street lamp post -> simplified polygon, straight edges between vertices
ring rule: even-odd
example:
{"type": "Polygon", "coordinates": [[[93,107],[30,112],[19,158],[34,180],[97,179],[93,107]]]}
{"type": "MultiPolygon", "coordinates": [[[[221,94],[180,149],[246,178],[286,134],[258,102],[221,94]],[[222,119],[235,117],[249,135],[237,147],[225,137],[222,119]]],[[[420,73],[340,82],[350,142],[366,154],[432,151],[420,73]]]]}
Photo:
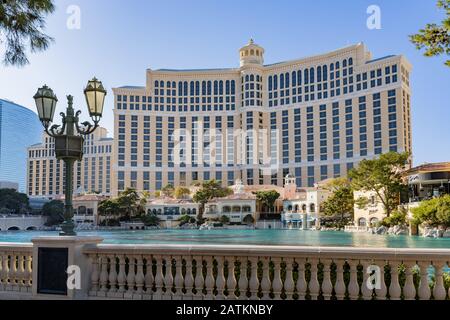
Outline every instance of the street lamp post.
{"type": "Polygon", "coordinates": [[[73,96],[67,95],[68,105],[65,113],[60,113],[62,120],[62,126],[58,125],[49,126],[52,123],[58,99],[51,89],[45,85],[37,91],[34,97],[40,121],[43,125],[47,134],[55,139],[55,153],[57,160],[64,160],[66,171],[65,192],[65,200],[64,221],[61,226],[62,230],[60,236],[73,236],[77,234],[74,230],[72,196],[73,198],[73,169],[75,161],[81,161],[83,154],[84,136],[93,133],[96,129],[102,116],[104,103],[106,92],[101,81],[94,78],[89,81],[84,91],[85,98],[88,106],[89,114],[94,124],[92,124],[87,121],[80,123],[79,118],[81,111],[75,112],[73,108],[73,96]]]}

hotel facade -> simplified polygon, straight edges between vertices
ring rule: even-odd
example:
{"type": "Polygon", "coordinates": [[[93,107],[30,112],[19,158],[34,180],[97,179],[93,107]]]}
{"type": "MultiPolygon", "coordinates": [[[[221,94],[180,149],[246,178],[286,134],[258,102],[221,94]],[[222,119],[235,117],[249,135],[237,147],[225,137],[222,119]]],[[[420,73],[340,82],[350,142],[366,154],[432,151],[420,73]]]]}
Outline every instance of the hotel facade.
{"type": "Polygon", "coordinates": [[[159,190],[166,184],[190,186],[193,182],[212,179],[221,180],[224,185],[233,185],[237,178],[249,185],[282,185],[287,174],[295,175],[298,187],[312,187],[316,182],[329,178],[343,176],[361,160],[391,151],[411,151],[410,87],[409,82],[410,64],[401,54],[375,59],[362,43],[317,56],[264,66],[264,49],[252,41],[239,50],[240,67],[228,69],[180,70],[146,70],[146,86],[126,86],[113,89],[115,97],[114,116],[114,178],[112,182],[112,193],[116,194],[127,187],[151,191],[159,190]]]}
{"type": "MultiPolygon", "coordinates": [[[[113,139],[107,137],[107,129],[99,127],[96,131],[85,138],[82,162],[76,161],[74,166],[73,181],[73,186],[75,194],[96,193],[106,196],[111,196],[113,149],[113,139]]],[[[64,161],[56,159],[55,152],[54,139],[43,132],[41,143],[33,145],[28,148],[27,167],[27,195],[33,197],[44,197],[50,199],[57,199],[64,194],[65,170],[64,161]]]]}

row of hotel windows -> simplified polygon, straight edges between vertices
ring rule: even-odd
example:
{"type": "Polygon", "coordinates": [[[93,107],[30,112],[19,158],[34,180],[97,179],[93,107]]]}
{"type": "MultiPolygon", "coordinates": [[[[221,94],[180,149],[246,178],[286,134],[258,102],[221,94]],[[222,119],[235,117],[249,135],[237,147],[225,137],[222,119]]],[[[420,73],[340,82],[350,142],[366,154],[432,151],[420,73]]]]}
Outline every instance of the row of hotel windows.
{"type": "MultiPolygon", "coordinates": [[[[29,158],[53,157],[55,156],[54,143],[52,144],[46,144],[46,148],[44,149],[37,149],[29,150],[28,154],[29,158]]],[[[112,151],[112,145],[86,146],[86,141],[83,148],[83,152],[86,156],[86,154],[110,154],[112,151]]]]}
{"type": "MultiPolygon", "coordinates": [[[[354,92],[354,83],[353,68],[351,64],[343,63],[343,69],[339,71],[340,67],[338,62],[335,64],[331,64],[329,74],[327,65],[301,70],[274,75],[269,76],[268,80],[269,102],[269,107],[288,105],[292,103],[298,103],[324,99],[328,98],[328,94],[332,97],[341,96],[341,88],[343,94],[354,92]],[[328,83],[328,73],[330,80],[328,83]]],[[[372,88],[383,85],[383,78],[382,68],[377,68],[379,69],[370,71],[370,83],[368,80],[368,72],[361,73],[356,75],[356,91],[366,90],[370,86],[372,88]]],[[[397,64],[385,67],[384,73],[385,79],[385,84],[395,83],[398,81],[397,68],[397,64]]]]}
{"type": "MultiPolygon", "coordinates": [[[[358,114],[359,121],[356,126],[353,120],[353,99],[345,100],[345,113],[340,116],[339,102],[333,102],[332,107],[332,133],[333,160],[341,160],[341,130],[340,123],[344,119],[345,127],[345,158],[354,158],[354,130],[359,129],[360,156],[368,156],[367,115],[366,96],[358,98],[358,114]]],[[[314,123],[314,108],[310,106],[306,108],[306,138],[307,162],[316,162],[315,130],[319,129],[319,141],[320,161],[328,161],[328,138],[330,133],[327,126],[327,105],[319,105],[319,124],[314,123]]],[[[301,109],[297,107],[294,111],[294,128],[289,128],[289,113],[286,109],[282,113],[281,141],[282,149],[282,164],[290,164],[290,154],[289,143],[292,138],[295,143],[295,163],[302,163],[301,109]]],[[[169,151],[167,160],[163,161],[163,117],[156,117],[156,122],[152,133],[156,135],[156,167],[162,167],[164,162],[170,167],[174,166],[170,151],[174,149],[174,141],[172,141],[172,134],[175,127],[175,117],[167,117],[168,129],[168,139],[166,147],[169,151]]],[[[376,92],[373,96],[373,109],[371,113],[373,117],[374,129],[373,143],[374,147],[374,154],[382,154],[381,94],[376,92]]],[[[397,138],[397,126],[396,91],[391,89],[388,93],[389,149],[394,152],[398,149],[397,138]]],[[[129,130],[131,142],[130,163],[132,167],[138,167],[138,116],[132,115],[131,120],[131,126],[129,130]]],[[[126,115],[119,115],[118,130],[118,167],[124,167],[126,151],[125,147],[126,133],[126,115]]],[[[151,129],[150,116],[144,116],[143,139],[143,167],[150,167],[150,135],[151,129]]],[[[277,112],[271,112],[270,117],[271,141],[271,151],[272,161],[278,159],[277,112]]],[[[196,168],[199,164],[198,153],[198,123],[199,117],[191,117],[192,125],[192,166],[196,168]]],[[[246,164],[253,164],[253,152],[254,138],[250,131],[246,138],[246,164]]],[[[203,148],[209,158],[209,137],[206,133],[210,126],[210,116],[202,117],[205,138],[203,148]]],[[[260,113],[254,112],[246,112],[246,130],[254,129],[254,120],[257,113],[261,117],[260,113]]],[[[228,166],[234,166],[234,145],[227,145],[227,156],[228,166]]],[[[222,145],[215,146],[221,151],[216,156],[217,167],[221,167],[222,157],[222,145]]],[[[234,128],[234,116],[227,116],[227,128],[234,128]]],[[[217,128],[222,128],[222,117],[218,115],[215,119],[217,128]]],[[[180,117],[180,129],[186,129],[186,117],[180,117]]],[[[209,167],[209,159],[203,158],[202,166],[209,167]]],[[[182,162],[180,166],[185,168],[186,164],[182,162]]],[[[233,137],[226,142],[229,144],[233,137]]],[[[261,126],[261,118],[259,122],[261,126]]]]}
{"type": "MultiPolygon", "coordinates": [[[[51,160],[38,160],[29,162],[28,191],[29,195],[53,195],[62,194],[65,186],[65,179],[63,179],[62,189],[60,181],[61,177],[65,177],[66,171],[63,162],[60,160],[49,159],[51,160]],[[46,181],[43,178],[48,176],[48,190],[46,181]],[[33,182],[34,184],[34,192],[33,189],[33,182]]],[[[75,187],[79,188],[83,187],[85,191],[100,192],[109,194],[111,189],[111,157],[98,157],[98,173],[96,169],[96,158],[84,158],[84,183],[82,184],[81,176],[82,171],[81,162],[75,161],[75,167],[76,172],[75,175],[76,183],[75,187]],[[105,172],[105,186],[103,183],[103,176],[105,172]],[[90,180],[89,178],[89,167],[91,170],[90,180]],[[91,166],[88,165],[91,160],[91,166]]]]}
{"type": "MultiPolygon", "coordinates": [[[[155,190],[161,190],[165,184],[175,185],[175,175],[178,175],[180,185],[186,185],[187,179],[187,175],[190,174],[191,181],[208,180],[214,179],[218,181],[225,179],[228,186],[234,185],[236,176],[236,171],[229,171],[225,172],[219,171],[188,172],[178,171],[169,171],[164,173],[160,171],[154,172],[154,178],[150,179],[151,173],[146,171],[132,171],[128,172],[122,171],[118,171],[117,177],[118,185],[118,191],[122,191],[127,187],[146,190],[146,191],[155,190]],[[126,174],[129,178],[129,185],[126,185],[126,174]],[[142,180],[142,186],[137,184],[140,177],[142,180]],[[163,179],[164,174],[166,179],[163,179]]],[[[324,180],[334,176],[336,178],[341,176],[341,172],[343,165],[349,171],[354,168],[354,163],[348,163],[344,164],[333,164],[331,173],[328,165],[314,166],[310,166],[306,168],[306,177],[308,187],[312,187],[319,179],[316,179],[316,170],[319,170],[320,180],[324,180]]],[[[302,167],[295,168],[284,168],[282,174],[276,173],[271,176],[271,183],[276,186],[287,174],[295,172],[297,186],[302,186],[302,167]]],[[[250,185],[254,185],[254,169],[249,169],[245,171],[246,175],[246,184],[250,185]]],[[[259,170],[259,183],[264,184],[264,176],[262,170],[259,170]]]]}

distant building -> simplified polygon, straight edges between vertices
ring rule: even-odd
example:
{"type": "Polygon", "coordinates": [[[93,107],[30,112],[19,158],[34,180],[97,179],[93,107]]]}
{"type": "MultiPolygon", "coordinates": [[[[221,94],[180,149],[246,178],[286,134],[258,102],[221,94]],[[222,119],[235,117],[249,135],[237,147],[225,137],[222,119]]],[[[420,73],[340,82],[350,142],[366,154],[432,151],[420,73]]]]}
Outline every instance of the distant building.
{"type": "Polygon", "coordinates": [[[386,217],[385,210],[382,202],[375,192],[371,191],[370,192],[362,191],[354,191],[354,197],[355,201],[361,198],[366,198],[368,201],[366,207],[361,208],[355,203],[354,210],[354,225],[362,228],[374,226],[374,227],[386,217]]]}
{"type": "MultiPolygon", "coordinates": [[[[104,128],[99,128],[92,134],[87,136],[84,145],[84,155],[82,161],[76,161],[74,166],[73,185],[75,195],[80,195],[86,193],[96,193],[108,196],[111,194],[112,156],[113,139],[107,137],[107,130],[104,128]]],[[[30,196],[43,196],[51,199],[64,194],[65,169],[64,162],[56,159],[54,148],[54,138],[51,137],[44,133],[42,136],[42,142],[38,144],[33,145],[28,148],[27,185],[27,194],[30,196]]]]}
{"type": "Polygon", "coordinates": [[[13,189],[17,191],[19,191],[19,184],[15,182],[5,181],[0,181],[0,189],[13,189]]]}
{"type": "Polygon", "coordinates": [[[0,180],[18,183],[20,192],[26,192],[26,171],[27,147],[34,143],[39,142],[43,128],[36,113],[24,107],[7,100],[0,99],[0,180]]]}
{"type": "Polygon", "coordinates": [[[411,93],[409,76],[412,67],[403,55],[392,55],[374,59],[364,44],[360,43],[312,57],[264,65],[265,49],[251,41],[239,50],[239,66],[234,68],[173,70],[174,69],[146,70],[146,80],[144,86],[125,86],[114,88],[115,163],[118,172],[112,183],[112,193],[116,194],[128,187],[153,192],[168,184],[190,186],[193,181],[220,180],[224,186],[230,186],[239,178],[247,185],[272,185],[283,186],[285,176],[289,173],[296,175],[297,187],[314,187],[315,183],[330,178],[343,176],[363,159],[372,159],[388,151],[411,152],[410,97],[411,93]]]}

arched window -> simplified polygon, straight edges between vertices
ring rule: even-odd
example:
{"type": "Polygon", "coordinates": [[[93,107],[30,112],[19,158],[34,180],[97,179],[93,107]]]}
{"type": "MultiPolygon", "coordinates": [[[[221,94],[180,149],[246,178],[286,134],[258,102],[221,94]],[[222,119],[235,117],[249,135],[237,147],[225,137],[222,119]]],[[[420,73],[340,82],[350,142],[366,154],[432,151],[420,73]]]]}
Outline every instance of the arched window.
{"type": "Polygon", "coordinates": [[[292,211],[293,208],[292,205],[288,205],[288,206],[287,210],[290,211],[292,211]]]}
{"type": "Polygon", "coordinates": [[[285,76],[285,87],[288,88],[290,87],[290,84],[289,73],[286,73],[285,76]]]}
{"type": "Polygon", "coordinates": [[[322,81],[322,71],[321,66],[318,66],[317,69],[317,81],[320,82],[322,81]]]}
{"type": "Polygon", "coordinates": [[[259,50],[256,50],[256,55],[259,56],[259,50]]]}
{"type": "Polygon", "coordinates": [[[200,82],[198,81],[197,80],[195,84],[196,90],[196,95],[199,96],[200,94],[200,82]]]}
{"type": "Polygon", "coordinates": [[[315,211],[315,204],[310,204],[310,212],[314,213],[315,211]]]}
{"type": "Polygon", "coordinates": [[[303,204],[302,207],[302,211],[305,212],[306,212],[307,207],[306,204],[303,204]]]}
{"type": "Polygon", "coordinates": [[[232,208],[232,212],[237,213],[241,212],[241,207],[239,206],[233,206],[232,208]]]}
{"type": "Polygon", "coordinates": [[[195,215],[196,215],[197,209],[195,208],[192,209],[192,214],[195,215]]]}
{"type": "Polygon", "coordinates": [[[187,215],[191,215],[191,210],[189,207],[187,210],[187,215]]]}
{"type": "Polygon", "coordinates": [[[294,88],[297,84],[297,75],[296,71],[293,71],[292,74],[292,85],[294,88]]]}
{"type": "Polygon", "coordinates": [[[378,224],[379,220],[378,218],[374,217],[370,219],[370,222],[371,226],[376,226],[378,224]]]}
{"type": "Polygon", "coordinates": [[[249,206],[243,206],[242,208],[242,212],[246,213],[251,212],[251,207],[249,206]]]}
{"type": "Polygon", "coordinates": [[[245,52],[245,56],[248,56],[249,52],[247,49],[245,52]]]}
{"type": "Polygon", "coordinates": [[[358,226],[362,227],[366,227],[367,225],[367,220],[364,218],[360,218],[358,221],[358,226]]]}
{"type": "Polygon", "coordinates": [[[330,65],[330,70],[331,72],[334,71],[334,65],[332,62],[330,65]]]}
{"type": "Polygon", "coordinates": [[[160,215],[162,214],[162,210],[160,207],[157,211],[159,216],[160,215]]]}
{"type": "Polygon", "coordinates": [[[278,76],[276,75],[274,75],[273,80],[273,90],[277,90],[278,88],[278,76]]]}
{"type": "Polygon", "coordinates": [[[206,81],[202,81],[202,95],[206,95],[207,94],[206,87],[206,81]]]}
{"type": "Polygon", "coordinates": [[[250,51],[250,55],[254,55],[254,50],[252,48],[250,51]]]}
{"type": "Polygon", "coordinates": [[[235,93],[235,80],[232,80],[231,83],[231,94],[234,95],[235,93]]]}
{"type": "Polygon", "coordinates": [[[195,85],[194,81],[191,81],[190,84],[190,96],[194,96],[195,90],[195,85]]]}
{"type": "Polygon", "coordinates": [[[327,69],[327,65],[324,65],[323,68],[322,73],[323,71],[323,81],[327,81],[327,73],[328,73],[327,69]]]}
{"type": "Polygon", "coordinates": [[[229,206],[224,206],[222,210],[224,213],[228,213],[231,212],[231,207],[229,206]]]}
{"type": "Polygon", "coordinates": [[[178,83],[178,95],[181,96],[183,95],[183,85],[181,81],[178,83]]]}
{"type": "Polygon", "coordinates": [[[254,75],[252,73],[250,76],[250,81],[252,81],[252,83],[255,79],[254,75]]]}
{"type": "Polygon", "coordinates": [[[310,80],[309,78],[310,83],[314,83],[315,82],[314,79],[315,71],[314,73],[314,68],[310,68],[310,80]]]}
{"type": "Polygon", "coordinates": [[[249,75],[246,75],[245,78],[245,82],[249,82],[249,75]]]}
{"type": "Polygon", "coordinates": [[[160,81],[160,87],[163,88],[164,88],[164,81],[160,81]]]}
{"type": "Polygon", "coordinates": [[[297,73],[297,85],[300,86],[302,85],[302,73],[300,69],[297,73]]]}
{"type": "Polygon", "coordinates": [[[209,81],[207,83],[207,94],[210,95],[212,94],[212,83],[213,82],[209,81]]]}
{"type": "Polygon", "coordinates": [[[295,205],[294,207],[294,211],[297,212],[299,211],[299,205],[295,205]]]}
{"type": "Polygon", "coordinates": [[[155,88],[156,87],[159,87],[159,82],[156,80],[154,83],[155,88]]]}
{"type": "Polygon", "coordinates": [[[272,91],[273,89],[273,77],[271,76],[269,76],[268,81],[268,87],[269,91],[272,91]]]}
{"type": "Polygon", "coordinates": [[[353,65],[353,58],[350,57],[348,60],[348,65],[351,66],[353,65]]]}
{"type": "Polygon", "coordinates": [[[344,59],[342,64],[344,68],[347,67],[347,61],[348,60],[344,59]]]}
{"type": "Polygon", "coordinates": [[[305,69],[304,72],[304,81],[305,85],[308,84],[309,84],[309,73],[308,69],[305,69]]]}
{"type": "Polygon", "coordinates": [[[184,87],[183,92],[184,90],[184,96],[188,96],[188,83],[186,80],[184,83],[184,87]]]}
{"type": "Polygon", "coordinates": [[[338,60],[335,64],[335,68],[338,69],[340,68],[340,64],[338,60]]]}
{"type": "Polygon", "coordinates": [[[219,81],[219,95],[223,95],[223,81],[221,81],[223,80],[219,81]]]}
{"type": "Polygon", "coordinates": [[[181,209],[181,214],[184,215],[186,214],[186,209],[184,208],[181,209]]]}
{"type": "Polygon", "coordinates": [[[284,80],[284,74],[280,74],[280,89],[284,89],[284,83],[285,85],[284,80]]]}
{"type": "Polygon", "coordinates": [[[226,95],[230,95],[230,81],[228,80],[227,79],[225,84],[226,88],[226,95]]]}
{"type": "Polygon", "coordinates": [[[218,95],[218,81],[216,81],[218,80],[214,81],[214,95],[218,95]]]}
{"type": "Polygon", "coordinates": [[[167,80],[166,85],[167,88],[171,88],[171,83],[172,82],[168,81],[167,80]]]}

